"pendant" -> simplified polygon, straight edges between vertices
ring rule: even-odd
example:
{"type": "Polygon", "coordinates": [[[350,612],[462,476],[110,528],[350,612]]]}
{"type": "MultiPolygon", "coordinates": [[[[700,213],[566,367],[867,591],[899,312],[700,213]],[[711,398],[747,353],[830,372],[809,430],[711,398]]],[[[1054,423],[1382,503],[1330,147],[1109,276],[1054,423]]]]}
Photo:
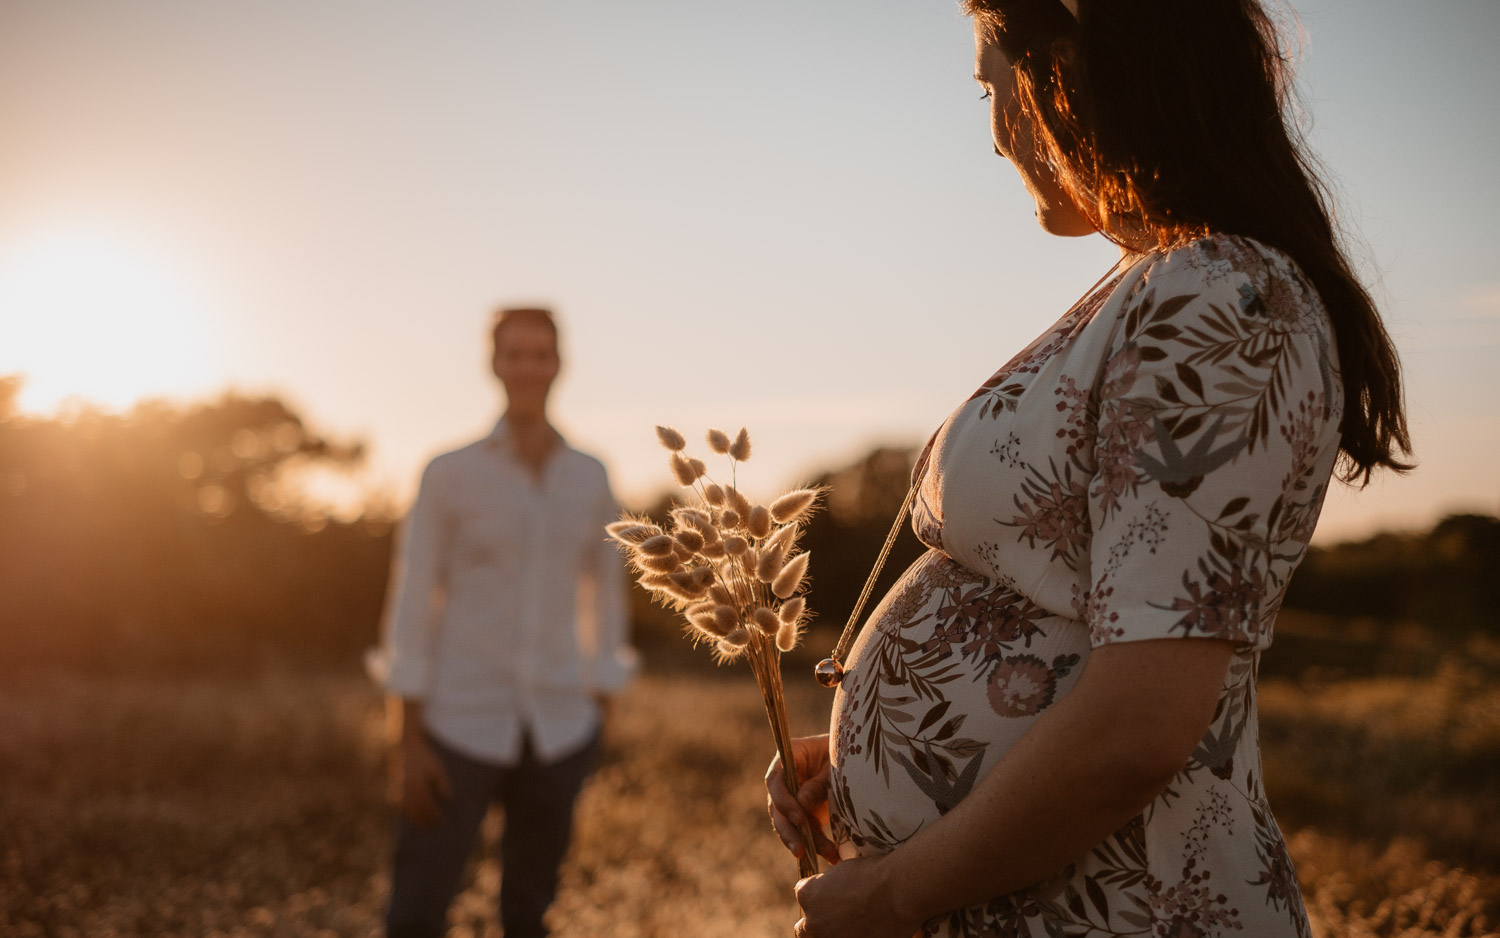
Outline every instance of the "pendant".
{"type": "Polygon", "coordinates": [[[822,660],[815,666],[814,673],[819,684],[828,688],[833,688],[840,684],[844,676],[844,669],[838,660],[830,657],[822,660]]]}

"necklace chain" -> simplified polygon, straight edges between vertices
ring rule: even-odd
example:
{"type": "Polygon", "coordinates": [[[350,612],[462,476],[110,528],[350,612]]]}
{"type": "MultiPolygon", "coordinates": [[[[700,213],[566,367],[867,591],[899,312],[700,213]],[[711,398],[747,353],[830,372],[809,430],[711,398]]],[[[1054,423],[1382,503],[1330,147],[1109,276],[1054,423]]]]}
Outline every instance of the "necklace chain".
{"type": "Polygon", "coordinates": [[[908,489],[904,500],[872,569],[853,608],[839,639],[830,656],[836,661],[841,663],[848,652],[856,631],[859,618],[899,534],[905,519],[911,507],[918,485],[914,482],[908,489]]]}

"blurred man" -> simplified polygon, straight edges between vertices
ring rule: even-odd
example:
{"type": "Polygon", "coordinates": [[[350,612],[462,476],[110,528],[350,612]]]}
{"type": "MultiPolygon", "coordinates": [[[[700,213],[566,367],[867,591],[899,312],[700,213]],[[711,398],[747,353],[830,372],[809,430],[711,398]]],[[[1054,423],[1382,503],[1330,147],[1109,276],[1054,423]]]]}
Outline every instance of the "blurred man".
{"type": "Polygon", "coordinates": [[[635,652],[628,646],[623,568],[601,528],[618,515],[601,462],[569,447],[547,420],[547,397],[561,366],[557,328],[547,309],[505,309],[493,326],[493,372],[505,388],[508,409],[488,437],[434,459],[424,472],[394,569],[385,628],[384,671],[393,710],[399,709],[400,735],[392,756],[392,785],[400,810],[387,928],[390,938],[440,937],[479,825],[492,802],[504,806],[500,919],[507,938],[545,936],[543,917],[555,894],[558,872],[570,838],[574,800],[593,765],[608,697],[622,688],[634,670],[635,652]]]}

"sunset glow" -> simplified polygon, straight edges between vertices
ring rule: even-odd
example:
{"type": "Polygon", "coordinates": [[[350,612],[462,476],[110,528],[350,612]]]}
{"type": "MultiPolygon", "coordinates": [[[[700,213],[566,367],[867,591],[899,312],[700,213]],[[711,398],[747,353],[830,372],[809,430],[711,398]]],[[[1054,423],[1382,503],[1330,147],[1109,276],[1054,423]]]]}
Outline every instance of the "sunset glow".
{"type": "Polygon", "coordinates": [[[146,396],[183,396],[213,388],[220,378],[203,302],[194,292],[191,278],[172,259],[140,240],[93,227],[58,227],[0,246],[0,321],[4,324],[0,349],[0,373],[22,373],[26,379],[20,403],[29,412],[48,412],[66,404],[87,402],[116,411],[146,396]]]}

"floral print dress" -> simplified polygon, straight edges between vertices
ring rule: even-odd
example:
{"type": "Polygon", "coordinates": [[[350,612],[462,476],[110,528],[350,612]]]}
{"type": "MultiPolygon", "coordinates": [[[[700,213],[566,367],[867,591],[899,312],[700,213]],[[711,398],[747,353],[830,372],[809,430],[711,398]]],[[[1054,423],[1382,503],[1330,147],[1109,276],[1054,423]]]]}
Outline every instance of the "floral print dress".
{"type": "Polygon", "coordinates": [[[919,466],[912,524],[930,550],[909,568],[867,620],[835,702],[831,737],[833,831],[847,856],[892,851],[961,801],[1046,710],[1072,690],[1094,647],[1117,642],[1202,637],[1232,640],[1236,648],[1210,729],[1167,789],[1126,825],[1046,882],[928,922],[929,936],[1308,936],[1310,932],[1293,871],[1262,791],[1254,678],[1290,575],[1306,550],[1337,455],[1343,402],[1329,320],[1312,286],[1287,256],[1249,239],[1216,235],[1143,259],[1096,291],[996,373],[941,426],[919,466]]]}

